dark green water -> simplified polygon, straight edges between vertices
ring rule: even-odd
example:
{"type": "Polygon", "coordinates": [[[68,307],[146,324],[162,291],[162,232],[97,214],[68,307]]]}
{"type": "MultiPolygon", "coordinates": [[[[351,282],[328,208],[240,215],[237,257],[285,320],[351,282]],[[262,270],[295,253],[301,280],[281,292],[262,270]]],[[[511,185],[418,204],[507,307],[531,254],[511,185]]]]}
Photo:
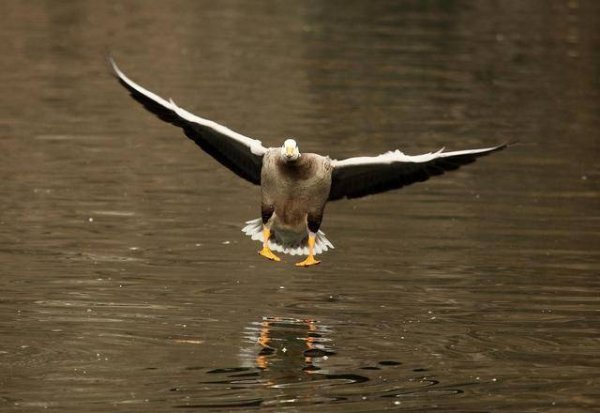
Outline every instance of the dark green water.
{"type": "Polygon", "coordinates": [[[29,412],[48,409],[64,412],[194,411],[375,412],[384,410],[460,412],[589,412],[600,405],[599,157],[599,3],[594,1],[432,1],[174,2],[0,1],[0,161],[0,410],[29,412]],[[134,80],[191,111],[276,147],[288,136],[296,137],[302,150],[340,157],[378,154],[397,147],[411,155],[438,149],[458,150],[518,140],[520,144],[453,173],[391,193],[329,204],[323,228],[337,249],[323,256],[323,264],[307,270],[294,268],[295,256],[275,265],[256,255],[259,245],[241,234],[242,222],[259,216],[259,192],[203,153],[178,130],[154,118],[133,101],[110,75],[105,58],[109,52],[134,80]]]}

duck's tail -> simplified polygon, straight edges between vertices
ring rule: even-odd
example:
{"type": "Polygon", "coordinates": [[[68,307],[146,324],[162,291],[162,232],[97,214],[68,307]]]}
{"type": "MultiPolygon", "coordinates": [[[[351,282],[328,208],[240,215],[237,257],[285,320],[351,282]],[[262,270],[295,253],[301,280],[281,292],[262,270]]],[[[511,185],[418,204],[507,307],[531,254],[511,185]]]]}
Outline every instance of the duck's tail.
{"type": "MultiPolygon", "coordinates": [[[[268,245],[271,250],[292,255],[309,255],[309,250],[306,237],[297,241],[291,242],[283,239],[273,234],[269,240],[268,245]]],[[[261,217],[246,222],[246,226],[241,230],[252,239],[263,243],[263,226],[261,217]]],[[[334,248],[333,244],[325,237],[325,233],[319,230],[316,236],[314,251],[314,255],[320,254],[334,248]]]]}

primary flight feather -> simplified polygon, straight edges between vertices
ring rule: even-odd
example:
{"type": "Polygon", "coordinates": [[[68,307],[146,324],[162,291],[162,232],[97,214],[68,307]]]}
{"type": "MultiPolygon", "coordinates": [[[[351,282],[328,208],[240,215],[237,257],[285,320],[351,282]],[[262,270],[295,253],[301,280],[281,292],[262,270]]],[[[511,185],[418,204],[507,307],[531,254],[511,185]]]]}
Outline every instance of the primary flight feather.
{"type": "Polygon", "coordinates": [[[440,151],[414,156],[406,155],[398,150],[375,156],[364,156],[338,160],[312,153],[300,153],[296,140],[286,139],[280,148],[265,148],[260,141],[243,135],[213,121],[199,117],[176,105],[172,99],[166,100],[134,82],[119,69],[114,60],[109,60],[120,83],[128,90],[132,97],[161,119],[183,129],[184,133],[206,152],[237,175],[256,185],[260,185],[262,194],[261,217],[247,222],[243,231],[253,239],[263,243],[259,254],[271,260],[281,261],[274,251],[295,255],[307,255],[306,259],[295,265],[308,266],[320,263],[314,256],[334,247],[320,229],[326,202],[345,198],[355,198],[387,191],[423,181],[473,162],[479,157],[504,149],[507,144],[486,148],[448,152],[440,151]]]}

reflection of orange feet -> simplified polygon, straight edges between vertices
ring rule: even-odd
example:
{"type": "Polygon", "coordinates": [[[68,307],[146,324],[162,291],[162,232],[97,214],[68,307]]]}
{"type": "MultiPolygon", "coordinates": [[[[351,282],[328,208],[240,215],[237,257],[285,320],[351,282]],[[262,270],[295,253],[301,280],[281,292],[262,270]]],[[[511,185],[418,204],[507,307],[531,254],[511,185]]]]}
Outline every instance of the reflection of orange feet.
{"type": "Polygon", "coordinates": [[[280,258],[273,253],[268,247],[264,246],[260,252],[259,250],[259,254],[267,259],[279,262],[280,260],[280,258]]]}
{"type": "Polygon", "coordinates": [[[320,261],[316,260],[313,255],[309,255],[304,261],[296,263],[296,266],[299,266],[304,267],[309,266],[316,265],[320,263],[320,261]]]}

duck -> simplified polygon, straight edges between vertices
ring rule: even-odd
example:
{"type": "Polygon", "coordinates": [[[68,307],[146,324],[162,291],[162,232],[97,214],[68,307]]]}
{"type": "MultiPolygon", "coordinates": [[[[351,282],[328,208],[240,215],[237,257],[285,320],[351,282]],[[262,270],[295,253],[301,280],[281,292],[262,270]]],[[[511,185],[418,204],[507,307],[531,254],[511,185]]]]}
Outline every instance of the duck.
{"type": "Polygon", "coordinates": [[[297,141],[290,137],[285,138],[281,147],[265,147],[261,141],[241,134],[211,120],[193,114],[179,106],[171,99],[165,99],[131,80],[117,65],[113,58],[108,57],[114,75],[131,96],[147,110],[162,120],[182,129],[184,134],[209,155],[236,175],[261,189],[260,217],[246,222],[242,230],[248,236],[262,244],[262,248],[257,252],[263,257],[274,262],[282,261],[276,253],[307,256],[295,265],[308,268],[321,262],[314,257],[334,248],[321,228],[326,205],[330,201],[358,198],[394,190],[438,176],[473,162],[478,158],[503,150],[507,147],[507,143],[484,148],[453,151],[439,150],[418,155],[408,155],[397,149],[373,156],[358,156],[339,160],[314,153],[301,152],[297,141]]]}

